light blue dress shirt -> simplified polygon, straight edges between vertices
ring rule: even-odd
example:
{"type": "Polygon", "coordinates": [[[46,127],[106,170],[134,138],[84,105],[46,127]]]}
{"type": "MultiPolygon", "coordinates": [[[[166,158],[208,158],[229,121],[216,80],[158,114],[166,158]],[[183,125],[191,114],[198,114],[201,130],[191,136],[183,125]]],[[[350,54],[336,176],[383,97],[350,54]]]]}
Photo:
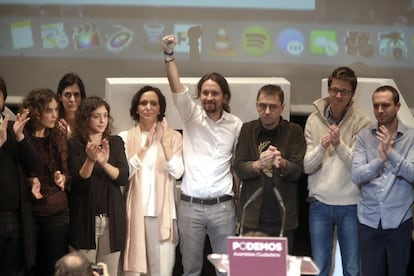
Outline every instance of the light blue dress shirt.
{"type": "Polygon", "coordinates": [[[379,157],[378,144],[380,143],[376,137],[377,125],[361,130],[357,137],[354,152],[352,168],[352,178],[353,182],[360,186],[361,194],[358,206],[358,216],[359,222],[373,228],[378,228],[381,221],[382,229],[393,229],[398,228],[400,224],[411,218],[411,208],[414,198],[413,190],[414,176],[414,129],[408,127],[399,122],[392,152],[389,154],[388,158],[384,163],[379,157]]]}

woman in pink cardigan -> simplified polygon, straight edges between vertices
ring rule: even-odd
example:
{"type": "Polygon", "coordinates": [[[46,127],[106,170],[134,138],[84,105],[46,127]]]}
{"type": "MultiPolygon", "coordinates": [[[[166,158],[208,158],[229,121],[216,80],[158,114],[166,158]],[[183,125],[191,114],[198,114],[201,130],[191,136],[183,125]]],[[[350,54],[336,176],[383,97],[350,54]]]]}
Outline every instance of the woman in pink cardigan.
{"type": "Polygon", "coordinates": [[[175,206],[175,180],[180,178],[184,171],[182,155],[182,138],[180,133],[167,127],[165,119],[166,99],[158,88],[150,86],[144,86],[132,97],[130,113],[136,124],[132,129],[119,133],[125,143],[126,153],[129,165],[130,177],[126,203],[127,213],[127,232],[124,256],[124,270],[126,276],[146,274],[153,276],[162,275],[172,275],[175,259],[175,250],[178,240],[176,220],[177,216],[175,206]]]}

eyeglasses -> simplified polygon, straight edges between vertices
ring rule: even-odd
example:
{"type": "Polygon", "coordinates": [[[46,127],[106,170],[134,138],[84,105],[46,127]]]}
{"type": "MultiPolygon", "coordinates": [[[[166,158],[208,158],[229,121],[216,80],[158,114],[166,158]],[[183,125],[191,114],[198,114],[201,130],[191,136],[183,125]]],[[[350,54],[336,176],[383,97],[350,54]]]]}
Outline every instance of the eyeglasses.
{"type": "Polygon", "coordinates": [[[348,96],[352,94],[353,92],[349,90],[345,89],[342,89],[334,87],[329,87],[331,88],[328,88],[329,93],[330,93],[336,96],[336,94],[337,96],[340,92],[341,96],[348,96]]]}
{"type": "Polygon", "coordinates": [[[275,104],[267,104],[263,103],[259,103],[257,104],[258,108],[262,111],[266,111],[269,108],[270,111],[273,112],[277,109],[279,108],[279,106],[275,104]]]}
{"type": "Polygon", "coordinates": [[[71,92],[66,92],[62,94],[64,95],[63,96],[68,99],[70,99],[73,95],[73,97],[77,98],[81,97],[81,93],[79,92],[69,93],[71,92]]]}

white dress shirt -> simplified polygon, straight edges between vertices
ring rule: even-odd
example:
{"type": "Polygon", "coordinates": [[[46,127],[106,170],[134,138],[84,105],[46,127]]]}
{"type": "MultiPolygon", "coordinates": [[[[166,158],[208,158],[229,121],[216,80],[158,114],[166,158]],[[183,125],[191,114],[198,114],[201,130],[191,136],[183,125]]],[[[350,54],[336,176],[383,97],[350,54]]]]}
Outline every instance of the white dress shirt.
{"type": "Polygon", "coordinates": [[[231,170],[232,161],[240,132],[242,121],[237,117],[224,111],[221,118],[215,122],[210,119],[200,105],[198,105],[192,100],[187,88],[183,93],[173,93],[173,99],[184,125],[183,134],[183,153],[185,170],[181,187],[182,192],[189,196],[204,198],[215,197],[225,195],[233,195],[232,187],[233,181],[231,170]]]}

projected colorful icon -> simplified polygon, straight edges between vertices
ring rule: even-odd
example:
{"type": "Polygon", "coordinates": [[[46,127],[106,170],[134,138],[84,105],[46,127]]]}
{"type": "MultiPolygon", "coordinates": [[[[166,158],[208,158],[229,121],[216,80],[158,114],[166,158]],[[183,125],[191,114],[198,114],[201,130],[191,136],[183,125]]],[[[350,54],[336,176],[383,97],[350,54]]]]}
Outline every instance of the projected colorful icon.
{"type": "Polygon", "coordinates": [[[228,31],[226,27],[223,26],[217,29],[216,37],[212,50],[210,51],[210,55],[212,56],[227,57],[231,57],[235,55],[235,50],[233,46],[230,41],[228,31]]]}
{"type": "Polygon", "coordinates": [[[348,31],[344,39],[345,45],[345,53],[352,56],[369,57],[371,57],[374,53],[374,47],[372,41],[371,34],[370,32],[362,31],[348,31]]]}
{"type": "MultiPolygon", "coordinates": [[[[190,38],[188,34],[189,29],[190,29],[195,26],[199,26],[200,27],[197,27],[201,29],[201,25],[196,23],[194,24],[175,24],[174,27],[174,32],[176,37],[177,43],[174,49],[175,52],[188,53],[190,52],[190,46],[193,44],[190,44],[190,38]]],[[[198,48],[198,52],[201,53],[202,49],[202,37],[200,36],[197,41],[191,43],[195,43],[198,48]]]]}
{"type": "Polygon", "coordinates": [[[123,26],[117,25],[115,25],[114,28],[119,29],[113,33],[113,34],[109,36],[106,46],[109,51],[116,52],[120,52],[126,49],[131,43],[133,39],[133,32],[123,26]]]}
{"type": "Polygon", "coordinates": [[[74,28],[72,29],[74,30],[72,36],[73,41],[74,45],[74,49],[78,51],[81,50],[87,50],[99,48],[101,47],[101,40],[100,35],[98,30],[93,23],[87,23],[74,28]]]}
{"type": "Polygon", "coordinates": [[[400,31],[394,31],[390,32],[383,32],[378,34],[378,38],[379,52],[381,56],[390,57],[396,59],[405,59],[407,56],[407,47],[405,41],[405,34],[400,31]]]}
{"type": "Polygon", "coordinates": [[[336,33],[335,31],[327,30],[312,30],[310,34],[310,49],[311,53],[321,55],[333,56],[337,55],[339,51],[339,47],[336,40],[336,33]]]}
{"type": "Polygon", "coordinates": [[[268,30],[264,27],[257,25],[256,26],[252,26],[245,29],[242,35],[242,43],[243,49],[248,55],[257,57],[266,55],[270,50],[272,42],[268,30]]]}
{"type": "Polygon", "coordinates": [[[34,46],[33,36],[31,23],[30,19],[25,21],[20,21],[11,23],[10,29],[11,33],[12,41],[13,48],[16,49],[29,48],[34,46]]]}
{"type": "Polygon", "coordinates": [[[281,49],[283,53],[295,56],[299,56],[303,53],[305,45],[305,39],[303,33],[295,29],[286,29],[279,33],[279,34],[276,41],[279,48],[281,49]]]}
{"type": "Polygon", "coordinates": [[[42,45],[44,49],[54,49],[52,48],[64,49],[68,46],[69,42],[69,40],[65,32],[63,22],[58,22],[60,23],[55,23],[45,24],[40,26],[41,30],[42,45]]]}
{"type": "Polygon", "coordinates": [[[146,38],[144,42],[144,50],[151,52],[159,52],[160,43],[165,27],[163,24],[157,23],[148,23],[144,25],[144,31],[146,35],[146,38]]]}

